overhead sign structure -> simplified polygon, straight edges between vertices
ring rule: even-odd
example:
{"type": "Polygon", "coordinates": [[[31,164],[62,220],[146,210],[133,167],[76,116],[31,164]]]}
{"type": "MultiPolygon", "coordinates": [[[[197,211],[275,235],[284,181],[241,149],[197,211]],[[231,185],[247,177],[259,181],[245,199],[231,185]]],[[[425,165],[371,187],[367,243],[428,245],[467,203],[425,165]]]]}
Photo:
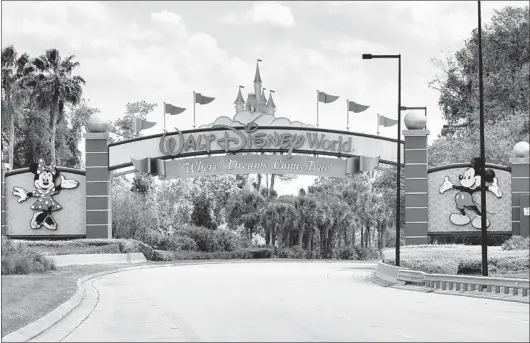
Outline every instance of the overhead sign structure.
{"type": "Polygon", "coordinates": [[[379,157],[352,157],[344,159],[326,158],[309,156],[263,155],[229,155],[201,158],[187,158],[171,160],[152,159],[148,157],[141,160],[133,160],[134,165],[139,172],[159,176],[160,179],[169,179],[227,174],[293,174],[343,178],[350,177],[362,171],[369,171],[375,168],[379,161],[379,157]]]}
{"type": "Polygon", "coordinates": [[[293,153],[345,157],[363,156],[370,157],[379,157],[382,163],[393,164],[397,163],[396,140],[370,135],[312,128],[274,127],[267,126],[259,127],[254,122],[242,127],[236,127],[221,125],[211,128],[173,132],[144,137],[126,142],[113,143],[109,145],[109,169],[113,170],[133,165],[131,160],[141,160],[147,157],[154,159],[171,159],[214,154],[264,152],[281,152],[290,157],[293,153]]]}

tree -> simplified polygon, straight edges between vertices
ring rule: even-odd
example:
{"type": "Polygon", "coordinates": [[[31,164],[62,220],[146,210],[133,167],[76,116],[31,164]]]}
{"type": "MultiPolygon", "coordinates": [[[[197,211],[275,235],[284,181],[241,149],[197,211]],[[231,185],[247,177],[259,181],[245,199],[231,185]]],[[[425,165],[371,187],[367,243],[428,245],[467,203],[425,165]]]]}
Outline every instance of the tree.
{"type": "MultiPolygon", "coordinates": [[[[36,108],[32,103],[28,102],[22,109],[20,113],[19,119],[15,124],[15,133],[17,140],[14,150],[14,168],[21,168],[26,167],[33,162],[37,162],[39,158],[43,158],[48,161],[51,159],[50,145],[46,143],[50,138],[50,133],[48,127],[49,118],[47,113],[36,108]]],[[[57,165],[72,168],[82,168],[82,157],[79,149],[79,145],[82,139],[82,131],[91,113],[98,112],[98,109],[89,107],[84,101],[80,106],[75,108],[66,114],[61,122],[57,124],[56,145],[56,153],[57,165]]]]}
{"type": "Polygon", "coordinates": [[[117,137],[113,137],[113,140],[118,141],[126,140],[131,139],[135,137],[141,136],[141,132],[136,132],[134,125],[135,119],[139,117],[145,119],[147,115],[152,112],[157,105],[157,103],[148,103],[143,100],[135,102],[130,102],[126,104],[126,110],[124,116],[118,119],[110,125],[109,132],[113,133],[117,137]]]}
{"type": "MultiPolygon", "coordinates": [[[[517,141],[529,139],[528,121],[530,85],[528,79],[530,64],[528,60],[530,49],[529,7],[507,7],[495,11],[490,23],[486,23],[483,28],[484,112],[486,135],[486,150],[487,162],[508,163],[509,154],[517,141]]],[[[478,33],[475,28],[462,48],[444,61],[434,60],[442,72],[429,85],[440,92],[439,103],[443,116],[449,127],[442,130],[440,137],[429,150],[430,165],[437,165],[441,162],[461,162],[468,161],[479,154],[478,130],[479,126],[478,51],[478,33]]]]}
{"type": "MultiPolygon", "coordinates": [[[[131,139],[135,137],[139,137],[143,134],[139,131],[137,132],[134,127],[134,122],[135,118],[140,117],[145,118],[148,113],[152,112],[157,105],[156,103],[148,103],[144,100],[126,104],[126,108],[125,115],[110,125],[109,132],[114,134],[111,141],[121,141],[131,139]]],[[[153,178],[149,175],[142,175],[137,171],[135,171],[131,190],[134,192],[138,192],[145,195],[153,185],[153,178]]]]}
{"type": "MultiPolygon", "coordinates": [[[[14,168],[15,129],[15,119],[20,116],[20,110],[28,101],[30,93],[30,89],[28,86],[28,81],[33,69],[29,63],[29,55],[25,53],[19,56],[14,46],[10,45],[2,49],[1,63],[2,67],[2,122],[7,123],[7,127],[9,134],[7,141],[8,145],[8,160],[10,168],[14,168]]],[[[1,130],[4,131],[4,126],[1,130]]]]}
{"type": "Polygon", "coordinates": [[[33,78],[32,82],[33,92],[32,96],[38,109],[49,111],[49,125],[51,132],[50,144],[51,146],[51,161],[56,164],[56,138],[57,124],[64,118],[65,106],[70,105],[74,106],[80,103],[83,91],[82,86],[86,83],[83,78],[77,75],[72,75],[73,70],[80,65],[79,62],[74,61],[75,56],[71,55],[63,59],[57,49],[48,49],[45,53],[34,59],[32,63],[36,69],[36,74],[33,78]]]}
{"type": "Polygon", "coordinates": [[[265,229],[265,241],[268,246],[271,242],[275,247],[276,243],[276,238],[278,238],[278,242],[280,247],[286,243],[289,248],[292,244],[291,240],[292,236],[291,233],[296,229],[299,219],[295,208],[292,203],[286,202],[270,202],[261,213],[260,222],[261,226],[265,229]]]}
{"type": "Polygon", "coordinates": [[[252,232],[256,229],[261,217],[261,212],[266,204],[265,200],[257,191],[244,190],[240,190],[232,195],[229,200],[227,207],[227,215],[228,223],[233,227],[243,225],[247,231],[247,238],[252,238],[252,232]]]}

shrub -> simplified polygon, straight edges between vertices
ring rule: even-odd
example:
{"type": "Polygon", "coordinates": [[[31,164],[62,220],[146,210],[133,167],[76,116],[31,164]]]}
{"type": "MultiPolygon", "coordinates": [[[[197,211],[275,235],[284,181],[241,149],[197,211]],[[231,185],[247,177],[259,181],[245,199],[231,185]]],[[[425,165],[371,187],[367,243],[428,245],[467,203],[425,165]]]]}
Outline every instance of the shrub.
{"type": "Polygon", "coordinates": [[[372,247],[362,247],[358,245],[354,246],[354,250],[356,254],[360,260],[375,259],[381,258],[380,257],[380,253],[376,248],[372,247]]]}
{"type": "Polygon", "coordinates": [[[171,253],[171,252],[160,250],[153,250],[152,261],[171,261],[173,260],[173,256],[171,253]]]}
{"type": "Polygon", "coordinates": [[[74,245],[66,245],[59,248],[51,246],[38,246],[40,247],[32,246],[31,248],[39,251],[47,255],[53,256],[54,255],[65,255],[88,254],[103,254],[120,253],[121,251],[120,246],[117,242],[112,244],[102,245],[88,245],[84,246],[74,245]]]}
{"type": "Polygon", "coordinates": [[[56,269],[55,265],[52,260],[48,259],[43,253],[35,249],[32,249],[20,242],[9,241],[5,236],[2,236],[1,247],[2,247],[1,258],[1,272],[3,275],[14,274],[28,274],[34,272],[42,273],[47,271],[56,269]]]}
{"type": "Polygon", "coordinates": [[[154,251],[154,249],[150,246],[142,242],[130,239],[123,242],[119,245],[120,247],[120,252],[125,253],[143,253],[147,260],[152,260],[154,251]]]}
{"type": "Polygon", "coordinates": [[[194,239],[190,237],[177,235],[177,236],[172,237],[173,240],[175,244],[176,249],[173,250],[187,250],[196,251],[198,250],[198,246],[194,239]]]}
{"type": "Polygon", "coordinates": [[[219,230],[214,232],[214,237],[216,248],[221,251],[232,251],[236,249],[238,244],[238,238],[236,234],[230,231],[226,230],[219,230]]]}
{"type": "Polygon", "coordinates": [[[458,264],[454,261],[441,261],[437,260],[433,261],[418,260],[414,261],[403,261],[400,265],[406,268],[409,268],[418,271],[422,271],[427,273],[438,274],[453,274],[451,275],[457,274],[458,268],[458,264]]]}
{"type": "Polygon", "coordinates": [[[275,256],[279,258],[301,259],[302,259],[306,258],[307,254],[305,250],[299,246],[296,246],[292,247],[286,247],[280,248],[275,250],[275,256]]]}
{"type": "MultiPolygon", "coordinates": [[[[480,274],[482,265],[481,250],[481,246],[457,245],[423,245],[421,246],[407,246],[402,248],[401,253],[401,265],[405,267],[429,273],[464,274],[480,274]]],[[[500,247],[488,247],[488,270],[493,273],[528,272],[530,263],[529,250],[504,250],[500,247]]],[[[395,253],[394,249],[384,249],[382,256],[383,262],[393,265],[395,260],[395,253]]]]}
{"type": "Polygon", "coordinates": [[[511,238],[502,244],[502,250],[528,250],[530,247],[530,238],[528,237],[516,236],[512,236],[511,238]]]}
{"type": "Polygon", "coordinates": [[[167,236],[162,234],[157,231],[151,229],[147,229],[140,234],[138,234],[135,238],[151,246],[155,249],[164,250],[176,250],[177,246],[175,242],[171,236],[167,236]]]}
{"type": "Polygon", "coordinates": [[[147,229],[156,227],[157,223],[157,219],[152,210],[148,205],[145,198],[140,194],[136,192],[131,192],[129,187],[118,182],[113,182],[113,188],[112,207],[113,209],[112,224],[113,237],[120,238],[135,238],[147,229]]]}
{"type": "Polygon", "coordinates": [[[142,242],[132,239],[74,239],[76,240],[53,241],[46,240],[38,241],[33,241],[13,240],[14,243],[20,244],[32,250],[41,252],[47,255],[85,254],[118,253],[143,253],[146,258],[150,260],[152,256],[152,247],[142,242]]]}
{"type": "Polygon", "coordinates": [[[243,259],[266,258],[270,258],[271,254],[271,249],[245,249],[247,250],[223,251],[208,252],[194,251],[168,251],[154,250],[153,259],[155,261],[166,261],[189,260],[199,260],[222,259],[243,259]]]}
{"type": "Polygon", "coordinates": [[[186,225],[178,231],[178,235],[190,238],[194,240],[197,245],[199,251],[207,252],[211,252],[216,250],[216,243],[213,232],[207,228],[190,225],[186,225]]]}
{"type": "Polygon", "coordinates": [[[273,250],[269,248],[243,248],[238,250],[235,252],[249,253],[253,259],[258,259],[271,258],[273,254],[273,250]]]}
{"type": "Polygon", "coordinates": [[[359,259],[359,257],[356,250],[352,247],[342,247],[338,249],[337,254],[339,259],[344,260],[355,260],[359,259]]]}

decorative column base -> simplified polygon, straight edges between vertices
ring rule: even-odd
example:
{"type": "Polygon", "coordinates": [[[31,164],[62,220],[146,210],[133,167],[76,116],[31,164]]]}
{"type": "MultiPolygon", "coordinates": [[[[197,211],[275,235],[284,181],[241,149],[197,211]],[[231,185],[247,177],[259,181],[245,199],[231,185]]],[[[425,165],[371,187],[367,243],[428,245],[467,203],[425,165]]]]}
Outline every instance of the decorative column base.
{"type": "Polygon", "coordinates": [[[6,194],[7,192],[6,187],[5,172],[10,170],[9,169],[9,164],[7,163],[2,163],[1,166],[1,233],[2,235],[6,235],[7,231],[6,220],[7,217],[6,212],[6,194]]]}
{"type": "Polygon", "coordinates": [[[111,186],[111,175],[108,166],[108,147],[109,135],[105,131],[104,133],[88,133],[84,134],[86,149],[86,210],[86,238],[112,238],[112,209],[111,186]]]}
{"type": "Polygon", "coordinates": [[[429,134],[429,130],[417,129],[411,130],[403,130],[403,134],[405,142],[404,151],[405,173],[405,245],[415,245],[428,244],[428,180],[427,165],[428,161],[427,138],[429,134]]]}
{"type": "Polygon", "coordinates": [[[510,159],[512,172],[511,186],[512,190],[512,235],[517,235],[525,237],[529,237],[530,231],[530,162],[530,158],[528,157],[518,157],[510,159]]]}

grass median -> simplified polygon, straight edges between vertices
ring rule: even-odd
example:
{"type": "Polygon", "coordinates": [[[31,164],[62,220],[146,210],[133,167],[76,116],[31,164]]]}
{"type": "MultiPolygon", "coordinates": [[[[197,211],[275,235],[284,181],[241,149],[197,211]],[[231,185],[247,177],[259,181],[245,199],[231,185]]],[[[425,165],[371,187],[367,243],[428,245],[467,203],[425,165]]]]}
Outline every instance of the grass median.
{"type": "Polygon", "coordinates": [[[96,265],[65,267],[46,273],[36,273],[25,275],[2,275],[2,308],[1,315],[2,337],[19,329],[46,315],[54,310],[73,296],[77,289],[77,279],[89,275],[104,271],[120,268],[130,267],[130,264],[107,264],[105,265],[96,265]]]}
{"type": "MultiPolygon", "coordinates": [[[[400,253],[400,265],[403,267],[434,274],[465,275],[481,275],[482,261],[482,255],[481,246],[455,245],[428,245],[406,246],[402,247],[400,253]]],[[[488,247],[488,275],[494,277],[508,277],[513,278],[530,279],[529,274],[530,256],[528,246],[528,239],[522,241],[519,247],[513,249],[506,246],[492,246],[488,247]]],[[[385,249],[383,252],[383,262],[392,265],[395,263],[395,249],[385,249]]]]}

